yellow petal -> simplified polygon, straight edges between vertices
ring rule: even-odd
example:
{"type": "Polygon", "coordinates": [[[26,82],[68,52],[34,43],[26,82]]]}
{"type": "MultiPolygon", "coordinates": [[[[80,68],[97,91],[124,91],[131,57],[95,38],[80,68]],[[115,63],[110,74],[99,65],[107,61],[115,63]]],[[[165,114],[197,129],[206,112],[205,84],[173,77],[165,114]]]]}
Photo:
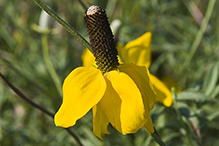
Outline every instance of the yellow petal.
{"type": "Polygon", "coordinates": [[[148,110],[151,110],[154,106],[156,98],[156,93],[153,86],[152,82],[151,82],[149,77],[150,75],[149,70],[144,66],[138,66],[133,64],[127,65],[124,64],[119,66],[119,70],[122,72],[124,72],[129,75],[139,88],[143,96],[143,100],[145,108],[145,109],[148,108],[148,110]]]}
{"type": "Polygon", "coordinates": [[[156,102],[161,102],[166,106],[168,107],[172,105],[173,101],[171,92],[170,91],[165,84],[153,75],[151,75],[151,80],[155,88],[155,90],[157,94],[156,102]]]}
{"type": "Polygon", "coordinates": [[[86,67],[96,66],[95,59],[95,58],[91,51],[86,48],[85,48],[82,54],[81,58],[83,66],[86,67]]]}
{"type": "Polygon", "coordinates": [[[175,88],[175,91],[178,95],[181,91],[181,90],[178,86],[176,81],[171,77],[167,76],[162,77],[161,79],[165,85],[169,88],[170,91],[172,89],[170,88],[175,88]]]}
{"type": "Polygon", "coordinates": [[[111,72],[105,74],[104,76],[107,84],[107,88],[105,94],[101,100],[100,103],[109,121],[115,129],[116,129],[121,133],[126,134],[131,133],[135,133],[146,123],[147,119],[147,117],[145,117],[145,111],[140,91],[134,82],[129,76],[124,73],[115,71],[109,71],[111,72]]]}
{"type": "Polygon", "coordinates": [[[147,130],[148,132],[152,133],[154,132],[153,123],[149,112],[154,106],[156,98],[156,95],[155,90],[153,86],[150,78],[150,74],[148,69],[144,66],[128,65],[120,65],[119,68],[120,71],[124,72],[130,76],[135,82],[136,84],[139,88],[142,94],[145,110],[145,117],[147,117],[147,121],[144,126],[147,130]]]}
{"type": "Polygon", "coordinates": [[[93,133],[98,137],[101,139],[103,139],[101,135],[101,133],[108,134],[109,134],[108,129],[107,131],[107,127],[109,123],[109,122],[100,104],[99,103],[92,108],[93,116],[93,133]]]}
{"type": "Polygon", "coordinates": [[[78,119],[79,119],[85,115],[92,107],[98,103],[104,94],[106,89],[106,84],[101,72],[98,70],[92,67],[88,68],[89,67],[79,67],[72,71],[67,77],[64,82],[63,87],[63,102],[60,108],[56,114],[54,118],[56,126],[60,126],[66,128],[74,125],[78,119]]]}
{"type": "Polygon", "coordinates": [[[119,43],[116,47],[119,55],[121,55],[125,52],[122,51],[126,51],[124,47],[124,45],[120,45],[119,43]]]}
{"type": "Polygon", "coordinates": [[[148,118],[148,119],[144,126],[147,130],[149,133],[154,133],[155,130],[154,129],[153,123],[150,115],[148,111],[146,114],[146,115],[148,118]]]}
{"type": "Polygon", "coordinates": [[[123,64],[123,62],[120,56],[118,54],[117,58],[118,56],[118,60],[119,64],[123,64]]]}
{"type": "Polygon", "coordinates": [[[132,41],[131,40],[128,44],[127,43],[123,49],[119,48],[119,52],[122,54],[120,54],[123,59],[124,63],[129,64],[133,63],[134,64],[141,66],[146,66],[148,69],[151,63],[151,34],[149,31],[138,38],[132,41]]]}

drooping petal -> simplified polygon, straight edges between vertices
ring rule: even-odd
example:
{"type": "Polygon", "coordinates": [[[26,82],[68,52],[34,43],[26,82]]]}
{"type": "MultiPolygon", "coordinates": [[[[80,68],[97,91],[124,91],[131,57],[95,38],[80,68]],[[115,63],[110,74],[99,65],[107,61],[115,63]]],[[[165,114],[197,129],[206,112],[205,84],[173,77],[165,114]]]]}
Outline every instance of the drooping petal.
{"type": "Polygon", "coordinates": [[[101,135],[101,133],[108,134],[109,134],[108,129],[107,131],[107,127],[109,123],[109,122],[100,104],[99,103],[92,108],[93,116],[93,133],[98,137],[101,139],[103,139],[101,135]]]}
{"type": "Polygon", "coordinates": [[[149,133],[154,133],[155,130],[154,129],[153,123],[150,115],[149,112],[146,112],[146,117],[147,115],[148,119],[144,126],[147,130],[149,133]]]}
{"type": "Polygon", "coordinates": [[[134,64],[141,66],[146,66],[148,69],[151,63],[151,34],[149,31],[138,38],[126,44],[124,48],[118,47],[120,54],[123,59],[124,63],[129,64],[133,63],[134,64]]]}
{"type": "Polygon", "coordinates": [[[150,114],[150,110],[154,107],[156,96],[155,90],[150,79],[150,74],[148,70],[145,66],[142,66],[142,67],[131,64],[129,65],[121,65],[119,66],[119,70],[126,73],[127,74],[134,80],[136,84],[139,88],[142,94],[144,104],[145,108],[145,117],[147,117],[147,121],[144,126],[147,130],[148,132],[153,133],[154,131],[153,123],[150,114]]]}
{"type": "Polygon", "coordinates": [[[122,102],[119,96],[113,88],[111,82],[105,76],[106,85],[107,83],[107,88],[105,93],[103,97],[100,102],[101,106],[104,111],[105,115],[106,113],[107,118],[114,128],[115,128],[121,133],[123,133],[121,125],[121,120],[120,116],[121,110],[121,104],[122,102]]]}
{"type": "Polygon", "coordinates": [[[142,96],[139,89],[138,88],[134,82],[127,74],[121,72],[113,71],[109,71],[111,72],[105,74],[104,76],[107,84],[107,88],[105,94],[101,100],[100,103],[109,121],[113,126],[116,129],[121,133],[125,134],[138,132],[137,131],[146,123],[148,117],[145,117],[145,112],[144,105],[142,100],[142,96]]]}
{"type": "Polygon", "coordinates": [[[139,66],[132,64],[126,65],[124,64],[119,66],[119,70],[122,72],[124,72],[129,75],[139,88],[143,96],[143,100],[145,108],[145,109],[148,108],[148,110],[151,110],[154,106],[156,98],[156,93],[153,86],[152,82],[150,80],[150,74],[148,70],[145,66],[139,66]]]}
{"type": "MultiPolygon", "coordinates": [[[[123,53],[126,51],[124,47],[126,46],[118,44],[116,47],[119,55],[124,55],[123,53]]],[[[124,56],[120,56],[122,57],[124,56]]]]}
{"type": "Polygon", "coordinates": [[[86,48],[85,48],[82,54],[81,58],[83,66],[86,67],[96,66],[95,58],[91,51],[86,48]]]}
{"type": "Polygon", "coordinates": [[[177,93],[178,95],[181,91],[181,90],[177,84],[177,83],[172,77],[168,76],[165,76],[160,79],[164,82],[163,83],[167,86],[167,89],[168,87],[170,91],[172,89],[170,88],[175,88],[176,95],[177,93]]]}
{"type": "Polygon", "coordinates": [[[151,80],[155,88],[156,94],[157,92],[157,96],[156,100],[157,102],[161,102],[166,106],[168,107],[171,106],[173,101],[171,92],[170,91],[165,84],[156,77],[153,75],[151,75],[151,80]]]}
{"type": "Polygon", "coordinates": [[[104,94],[106,89],[106,84],[101,72],[98,70],[92,67],[88,68],[89,67],[79,67],[72,71],[67,77],[64,82],[63,87],[63,102],[60,108],[56,114],[54,119],[55,121],[56,126],[60,126],[66,128],[72,126],[76,123],[76,121],[82,117],[95,105],[100,101],[104,94]]]}

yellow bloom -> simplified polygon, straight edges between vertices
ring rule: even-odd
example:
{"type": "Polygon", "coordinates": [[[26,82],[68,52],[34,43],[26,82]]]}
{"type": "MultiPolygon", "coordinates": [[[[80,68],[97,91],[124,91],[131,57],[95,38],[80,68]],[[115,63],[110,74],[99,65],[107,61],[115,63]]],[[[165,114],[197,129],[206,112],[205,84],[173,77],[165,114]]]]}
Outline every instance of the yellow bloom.
{"type": "MultiPolygon", "coordinates": [[[[118,45],[117,47],[118,51],[124,62],[124,63],[129,64],[135,64],[139,66],[144,66],[148,69],[151,63],[151,34],[149,31],[138,38],[132,41],[131,41],[124,46],[118,45]]],[[[156,102],[161,102],[166,106],[168,107],[172,105],[173,101],[171,92],[170,91],[167,86],[163,82],[153,75],[151,73],[150,77],[150,81],[151,80],[154,86],[155,90],[157,94],[156,98],[156,102]]],[[[87,49],[85,49],[82,55],[82,58],[83,66],[91,66],[95,64],[95,59],[92,53],[87,49]]],[[[122,62],[120,58],[119,59],[120,63],[122,62]]]]}
{"type": "MultiPolygon", "coordinates": [[[[63,85],[63,102],[54,119],[56,125],[66,128],[75,125],[76,121],[82,117],[91,109],[93,114],[93,133],[97,136],[102,139],[101,134],[102,133],[108,134],[107,127],[109,123],[118,131],[123,134],[136,133],[143,125],[147,130],[148,132],[153,133],[154,131],[153,124],[149,112],[154,106],[156,95],[155,90],[150,80],[150,74],[147,68],[143,66],[139,66],[132,64],[118,64],[117,53],[111,31],[105,19],[105,12],[101,7],[91,6],[85,16],[86,27],[87,26],[90,38],[92,50],[95,58],[91,57],[90,58],[96,59],[96,66],[83,67],[79,67],[73,70],[66,78],[63,85]],[[93,26],[98,27],[96,29],[94,32],[93,26]],[[102,21],[98,21],[100,17],[102,21]],[[96,26],[104,26],[106,27],[99,27],[96,26]]],[[[94,64],[94,59],[93,62],[83,62],[85,66],[89,64],[94,64]]]]}
{"type": "Polygon", "coordinates": [[[64,127],[66,128],[75,125],[75,122],[82,117],[93,107],[93,131],[95,135],[101,138],[101,133],[107,133],[107,126],[109,122],[121,133],[125,134],[137,132],[142,126],[146,125],[148,132],[154,133],[153,124],[150,117],[149,110],[153,108],[154,104],[155,95],[153,87],[148,77],[149,73],[145,67],[141,67],[133,65],[119,65],[118,70],[114,70],[107,73],[103,75],[101,71],[93,67],[81,67],[77,68],[71,72],[65,80],[63,86],[63,102],[59,110],[55,116],[55,124],[58,126],[64,127]],[[144,76],[138,73],[141,72],[144,76]]]}

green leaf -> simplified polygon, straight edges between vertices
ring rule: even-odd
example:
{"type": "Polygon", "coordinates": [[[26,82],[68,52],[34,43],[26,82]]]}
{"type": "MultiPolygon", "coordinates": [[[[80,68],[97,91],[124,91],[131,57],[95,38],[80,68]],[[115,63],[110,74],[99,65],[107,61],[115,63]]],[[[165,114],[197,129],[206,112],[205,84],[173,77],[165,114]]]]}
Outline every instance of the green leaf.
{"type": "Polygon", "coordinates": [[[173,140],[175,138],[180,137],[183,135],[179,132],[173,132],[167,135],[167,136],[163,138],[163,141],[167,142],[173,140]]]}
{"type": "Polygon", "coordinates": [[[215,98],[218,94],[219,96],[219,85],[218,85],[214,88],[214,92],[213,90],[210,96],[212,97],[210,98],[215,98]]]}
{"type": "Polygon", "coordinates": [[[218,80],[219,74],[219,61],[213,65],[210,70],[207,74],[204,79],[203,86],[203,90],[205,93],[205,95],[210,95],[214,89],[218,80]]]}
{"type": "Polygon", "coordinates": [[[207,124],[208,124],[208,122],[213,120],[219,116],[219,111],[217,111],[213,113],[208,116],[206,120],[205,118],[205,121],[200,124],[200,128],[201,128],[207,124]]]}
{"type": "Polygon", "coordinates": [[[204,94],[200,92],[192,91],[186,91],[179,93],[177,96],[177,100],[188,100],[203,101],[209,100],[212,99],[208,97],[210,96],[207,96],[204,94]]]}

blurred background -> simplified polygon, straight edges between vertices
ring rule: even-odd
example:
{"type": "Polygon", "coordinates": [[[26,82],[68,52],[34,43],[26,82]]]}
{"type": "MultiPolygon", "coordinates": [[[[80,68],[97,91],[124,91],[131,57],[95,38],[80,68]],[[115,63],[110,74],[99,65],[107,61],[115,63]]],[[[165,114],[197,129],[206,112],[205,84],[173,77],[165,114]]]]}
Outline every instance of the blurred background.
{"type": "MultiPolygon", "coordinates": [[[[43,0],[43,2],[64,20],[77,30],[83,37],[89,41],[88,35],[83,16],[87,7],[94,5],[102,6],[105,9],[110,22],[116,19],[120,20],[121,24],[120,30],[117,36],[117,43],[123,45],[136,38],[148,31],[152,32],[152,64],[150,67],[150,71],[161,79],[168,76],[177,83],[181,91],[178,95],[177,106],[174,105],[168,108],[161,104],[156,104],[155,108],[151,111],[153,121],[157,130],[164,142],[171,146],[180,145],[199,145],[214,146],[219,145],[218,132],[219,134],[219,128],[218,124],[219,120],[219,94],[219,34],[219,0],[209,9],[212,10],[207,28],[203,33],[194,54],[189,61],[188,56],[191,56],[191,48],[198,33],[207,10],[210,0],[134,0],[83,0],[84,6],[79,0],[43,0]]],[[[81,57],[84,47],[80,42],[65,29],[51,18],[46,16],[38,6],[32,0],[22,0],[16,1],[0,0],[0,71],[12,84],[18,88],[31,100],[53,113],[57,111],[62,102],[62,95],[61,90],[62,84],[66,76],[75,68],[81,65],[81,57]],[[53,66],[54,70],[49,67],[53,66]]],[[[58,146],[78,145],[76,141],[71,137],[67,131],[54,125],[53,119],[49,117],[20,98],[0,79],[0,146],[33,146],[37,145],[48,146],[60,145],[58,146]]],[[[109,126],[110,135],[103,135],[104,140],[98,139],[92,132],[92,114],[90,111],[86,116],[79,120],[75,126],[70,128],[79,138],[82,143],[86,146],[112,145],[137,146],[157,145],[144,128],[140,129],[137,133],[124,136],[109,126]]]]}

